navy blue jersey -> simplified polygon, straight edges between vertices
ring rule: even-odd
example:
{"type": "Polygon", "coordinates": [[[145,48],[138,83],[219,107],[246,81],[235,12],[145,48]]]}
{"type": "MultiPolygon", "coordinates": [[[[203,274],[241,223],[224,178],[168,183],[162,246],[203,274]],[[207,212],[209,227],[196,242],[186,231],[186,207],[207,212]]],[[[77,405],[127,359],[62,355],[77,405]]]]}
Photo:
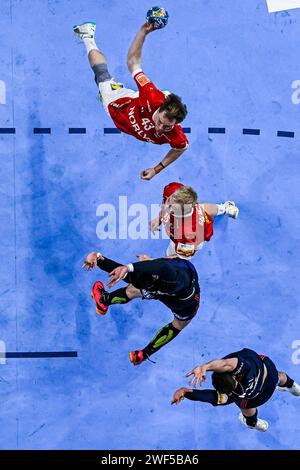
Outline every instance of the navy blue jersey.
{"type": "Polygon", "coordinates": [[[193,288],[193,284],[196,283],[198,288],[198,280],[197,273],[193,264],[186,260],[175,258],[159,258],[154,260],[142,261],[133,263],[134,271],[128,274],[128,281],[133,284],[134,287],[141,289],[146,289],[150,292],[165,295],[169,295],[183,298],[189,296],[193,288]]]}
{"type": "Polygon", "coordinates": [[[237,367],[232,371],[232,374],[238,382],[239,384],[233,393],[241,398],[251,399],[257,396],[261,391],[263,384],[263,378],[265,372],[263,358],[266,356],[261,356],[251,349],[245,348],[241,350],[230,354],[224,357],[224,359],[234,358],[238,359],[237,367]]]}

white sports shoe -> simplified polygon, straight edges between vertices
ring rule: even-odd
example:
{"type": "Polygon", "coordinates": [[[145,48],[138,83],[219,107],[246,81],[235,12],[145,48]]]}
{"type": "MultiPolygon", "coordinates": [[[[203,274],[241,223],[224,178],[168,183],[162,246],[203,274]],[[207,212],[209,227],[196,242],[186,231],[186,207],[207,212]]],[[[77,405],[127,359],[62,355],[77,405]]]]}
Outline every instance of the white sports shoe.
{"type": "Polygon", "coordinates": [[[247,428],[251,429],[255,429],[262,432],[266,432],[269,426],[268,422],[259,418],[257,420],[255,427],[249,426],[247,425],[246,420],[242,413],[239,413],[239,416],[238,416],[241,423],[245,425],[247,428]]]}
{"type": "Polygon", "coordinates": [[[238,217],[239,211],[238,207],[236,206],[234,201],[227,201],[224,203],[225,209],[225,214],[229,217],[236,219],[238,217]]]}
{"type": "Polygon", "coordinates": [[[95,33],[96,29],[96,23],[92,22],[86,22],[84,23],[79,25],[75,25],[73,28],[74,33],[81,39],[88,38],[94,38],[95,33]]]}
{"type": "Polygon", "coordinates": [[[300,396],[300,385],[299,385],[295,382],[294,382],[292,387],[288,388],[289,387],[285,387],[277,386],[277,390],[280,391],[284,392],[288,392],[295,396],[300,396]]]}

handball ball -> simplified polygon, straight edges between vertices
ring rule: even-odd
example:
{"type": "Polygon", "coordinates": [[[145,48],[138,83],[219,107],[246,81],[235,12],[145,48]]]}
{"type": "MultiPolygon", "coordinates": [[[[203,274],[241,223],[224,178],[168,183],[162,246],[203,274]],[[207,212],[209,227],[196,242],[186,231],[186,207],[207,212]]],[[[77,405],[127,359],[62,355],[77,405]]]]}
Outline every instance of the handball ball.
{"type": "Polygon", "coordinates": [[[167,11],[163,8],[161,7],[155,6],[153,7],[147,11],[146,20],[154,25],[154,29],[159,29],[163,28],[167,25],[169,16],[167,11]]]}

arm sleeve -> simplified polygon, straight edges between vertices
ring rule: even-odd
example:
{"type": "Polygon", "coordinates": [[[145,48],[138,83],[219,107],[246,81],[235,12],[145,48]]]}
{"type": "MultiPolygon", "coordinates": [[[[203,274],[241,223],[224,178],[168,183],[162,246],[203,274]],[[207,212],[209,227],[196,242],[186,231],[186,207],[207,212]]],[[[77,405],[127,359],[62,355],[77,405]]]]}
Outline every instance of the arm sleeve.
{"type": "Polygon", "coordinates": [[[209,403],[213,406],[216,406],[227,405],[233,402],[232,401],[227,395],[218,393],[216,390],[203,390],[193,389],[193,392],[189,392],[185,393],[185,398],[186,398],[193,401],[199,401],[209,403]]]}
{"type": "Polygon", "coordinates": [[[238,361],[236,368],[231,372],[234,375],[244,375],[248,371],[251,366],[248,362],[248,361],[244,359],[240,352],[238,351],[239,352],[232,353],[224,357],[223,359],[227,359],[236,358],[238,361]]]}
{"type": "Polygon", "coordinates": [[[176,273],[174,269],[167,263],[165,259],[159,259],[161,258],[153,260],[136,262],[133,265],[134,271],[130,274],[133,276],[134,274],[138,275],[143,274],[156,275],[160,278],[166,279],[167,277],[171,281],[174,277],[176,280],[176,273]]]}
{"type": "Polygon", "coordinates": [[[154,110],[158,108],[162,104],[165,99],[165,95],[159,90],[157,88],[150,79],[146,76],[142,70],[138,69],[133,72],[133,77],[138,87],[139,93],[139,98],[141,106],[149,107],[154,110]]]}
{"type": "Polygon", "coordinates": [[[118,267],[123,265],[119,263],[114,261],[107,258],[102,259],[104,260],[98,259],[97,262],[97,266],[102,270],[109,273],[110,272],[117,268],[118,267]]]}
{"type": "Polygon", "coordinates": [[[170,143],[171,147],[175,150],[183,151],[187,149],[189,145],[189,142],[182,128],[179,124],[176,124],[176,125],[173,130],[170,134],[170,143]]]}
{"type": "Polygon", "coordinates": [[[193,389],[193,392],[189,392],[185,393],[185,398],[186,398],[193,401],[199,401],[209,403],[213,406],[224,406],[230,404],[234,402],[233,398],[229,397],[225,394],[221,394],[219,393],[215,390],[203,390],[193,389]]]}

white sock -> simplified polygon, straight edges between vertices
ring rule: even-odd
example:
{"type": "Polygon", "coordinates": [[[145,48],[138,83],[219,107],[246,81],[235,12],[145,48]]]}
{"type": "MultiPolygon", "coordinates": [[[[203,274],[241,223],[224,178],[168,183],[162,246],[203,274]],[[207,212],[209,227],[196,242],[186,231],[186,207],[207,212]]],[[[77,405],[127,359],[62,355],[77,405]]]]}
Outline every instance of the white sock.
{"type": "Polygon", "coordinates": [[[226,214],[225,213],[225,204],[216,204],[218,209],[218,211],[217,216],[222,215],[226,214]]]}
{"type": "Polygon", "coordinates": [[[87,50],[87,53],[88,55],[91,50],[99,50],[95,42],[95,39],[93,38],[83,38],[82,40],[84,44],[85,45],[87,50]]]}

